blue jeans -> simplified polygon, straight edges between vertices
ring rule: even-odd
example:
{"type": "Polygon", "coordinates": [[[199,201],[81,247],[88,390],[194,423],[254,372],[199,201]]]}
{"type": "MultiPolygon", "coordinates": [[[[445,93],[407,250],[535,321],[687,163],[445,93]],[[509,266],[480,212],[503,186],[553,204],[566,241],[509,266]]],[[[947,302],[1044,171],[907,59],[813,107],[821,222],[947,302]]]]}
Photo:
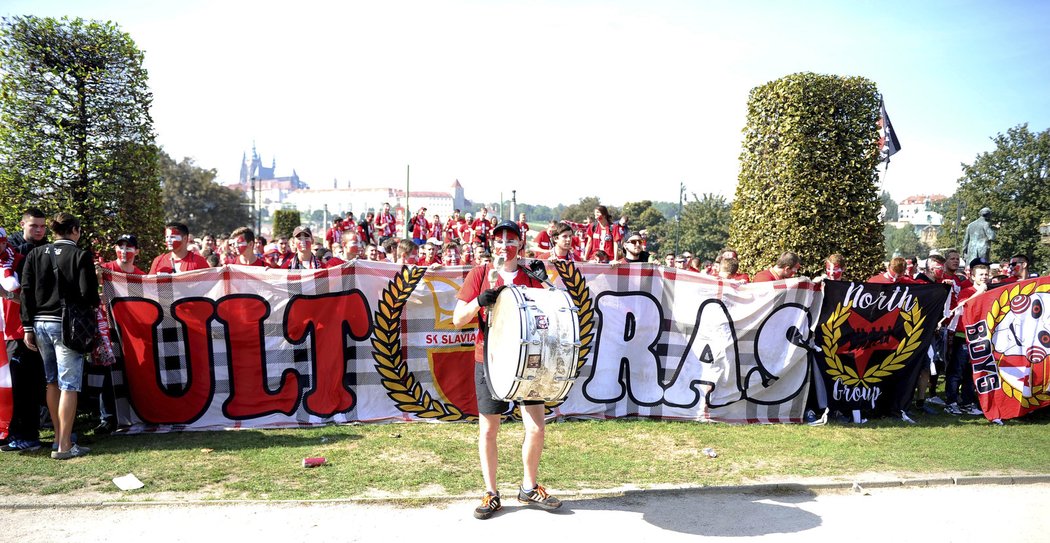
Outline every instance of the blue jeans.
{"type": "Polygon", "coordinates": [[[84,365],[84,355],[65,346],[62,340],[62,322],[36,321],[34,326],[37,347],[44,365],[45,380],[48,384],[57,383],[60,390],[79,392],[82,388],[84,365]]]}
{"type": "Polygon", "coordinates": [[[967,344],[965,338],[955,336],[951,336],[952,348],[947,363],[945,390],[945,402],[949,404],[954,403],[965,405],[977,402],[974,387],[972,365],[968,353],[967,344]]]}

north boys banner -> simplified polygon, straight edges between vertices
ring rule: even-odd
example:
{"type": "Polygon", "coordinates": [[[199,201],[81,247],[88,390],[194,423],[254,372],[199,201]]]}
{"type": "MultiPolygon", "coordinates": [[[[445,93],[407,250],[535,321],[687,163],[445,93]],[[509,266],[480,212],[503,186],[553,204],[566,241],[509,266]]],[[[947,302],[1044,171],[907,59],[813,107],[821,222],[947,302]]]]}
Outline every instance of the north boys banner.
{"type": "Polygon", "coordinates": [[[1050,278],[1043,277],[996,288],[967,303],[963,319],[975,387],[985,417],[990,420],[1015,418],[1050,404],[1048,361],[1047,354],[1050,349],[1050,317],[1046,314],[1050,307],[1050,278]]]}
{"type": "MultiPolygon", "coordinates": [[[[116,332],[115,350],[123,355],[113,369],[120,421],[138,430],[159,431],[240,427],[285,427],[359,421],[459,421],[476,419],[476,398],[473,385],[475,324],[463,330],[451,325],[456,296],[468,267],[433,269],[361,262],[330,269],[294,271],[229,266],[174,275],[132,276],[105,271],[104,286],[116,332]]],[[[806,347],[822,294],[806,279],[749,285],[732,285],[697,274],[644,265],[618,266],[561,263],[547,267],[555,286],[568,294],[579,315],[578,377],[564,402],[548,404],[549,416],[608,418],[630,416],[732,422],[799,422],[810,378],[806,347]]]]}
{"type": "Polygon", "coordinates": [[[866,414],[898,416],[908,407],[920,371],[938,323],[945,316],[948,291],[944,285],[884,284],[825,281],[824,295],[816,337],[818,359],[824,378],[830,409],[848,413],[856,409],[866,414]]]}

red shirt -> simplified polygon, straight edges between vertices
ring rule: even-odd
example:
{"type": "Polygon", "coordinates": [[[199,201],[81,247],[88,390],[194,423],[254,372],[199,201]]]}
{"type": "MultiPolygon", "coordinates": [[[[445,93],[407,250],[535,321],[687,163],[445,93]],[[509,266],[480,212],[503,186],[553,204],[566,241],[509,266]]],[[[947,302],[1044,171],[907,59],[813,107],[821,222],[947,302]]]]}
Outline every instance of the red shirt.
{"type": "MultiPolygon", "coordinates": [[[[175,273],[172,253],[169,252],[156,257],[152,263],[149,274],[166,273],[175,273]]],[[[209,268],[209,266],[206,260],[198,254],[191,251],[187,253],[186,257],[179,261],[181,267],[180,272],[190,271],[209,268]]]]}
{"type": "Polygon", "coordinates": [[[474,220],[472,227],[475,235],[479,238],[483,238],[487,239],[490,230],[492,226],[488,218],[484,219],[479,218],[474,220]]]}
{"type": "MultiPolygon", "coordinates": [[[[502,276],[497,275],[496,285],[490,285],[488,281],[488,272],[493,266],[489,264],[472,268],[465,279],[457,297],[464,302],[469,302],[474,300],[484,291],[504,284],[502,276]]],[[[520,266],[511,284],[525,286],[533,288],[543,288],[542,283],[528,276],[520,266]]],[[[475,361],[480,364],[484,361],[484,337],[480,328],[477,333],[475,347],[475,361]]],[[[482,307],[480,316],[487,316],[487,310],[482,307]]]]}
{"type": "Polygon", "coordinates": [[[337,227],[333,226],[327,230],[325,236],[325,240],[331,245],[335,245],[340,243],[343,231],[341,227],[337,227]]]}
{"type": "Polygon", "coordinates": [[[775,281],[779,280],[773,273],[770,269],[765,269],[755,274],[751,280],[755,283],[760,282],[775,281]]]}
{"type": "Polygon", "coordinates": [[[745,273],[737,273],[730,276],[726,279],[738,281],[745,283],[751,282],[751,279],[749,275],[745,273]]]}
{"type": "Polygon", "coordinates": [[[467,245],[473,243],[474,237],[474,231],[468,226],[464,225],[464,226],[460,231],[460,235],[459,235],[462,244],[467,245]]]}
{"type": "Polygon", "coordinates": [[[412,237],[418,239],[425,239],[429,230],[429,223],[424,216],[422,217],[417,216],[412,219],[413,228],[412,226],[412,237]]]}
{"type": "MultiPolygon", "coordinates": [[[[101,264],[99,267],[122,273],[127,273],[121,269],[120,264],[116,261],[111,261],[101,264]]],[[[134,275],[145,275],[145,272],[144,272],[136,266],[133,266],[133,271],[129,274],[134,275]]]]}
{"type": "Polygon", "coordinates": [[[550,250],[553,245],[549,232],[546,230],[544,230],[537,235],[536,240],[537,248],[541,250],[550,250]]]}
{"type": "Polygon", "coordinates": [[[375,218],[375,223],[376,229],[379,235],[385,237],[391,237],[394,235],[396,224],[394,216],[389,213],[378,213],[375,218]]]}
{"type": "Polygon", "coordinates": [[[587,239],[590,241],[586,258],[588,260],[592,259],[598,250],[602,250],[608,255],[610,259],[615,257],[615,246],[619,244],[621,240],[621,230],[614,225],[603,226],[599,223],[593,223],[587,228],[586,235],[587,239]]]}
{"type": "Polygon", "coordinates": [[[865,282],[879,284],[922,284],[923,282],[914,279],[904,274],[899,275],[895,278],[890,277],[889,272],[883,272],[870,278],[865,282]]]}

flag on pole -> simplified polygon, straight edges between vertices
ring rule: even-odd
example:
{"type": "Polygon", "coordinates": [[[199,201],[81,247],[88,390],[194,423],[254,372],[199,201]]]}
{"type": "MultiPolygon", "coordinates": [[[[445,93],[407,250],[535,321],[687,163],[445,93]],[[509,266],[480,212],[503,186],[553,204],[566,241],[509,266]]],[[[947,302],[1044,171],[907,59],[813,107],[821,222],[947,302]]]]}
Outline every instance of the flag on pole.
{"type": "Polygon", "coordinates": [[[878,122],[879,134],[880,162],[884,162],[889,163],[890,157],[901,149],[901,146],[886,111],[884,102],[880,97],[880,117],[878,122]]]}

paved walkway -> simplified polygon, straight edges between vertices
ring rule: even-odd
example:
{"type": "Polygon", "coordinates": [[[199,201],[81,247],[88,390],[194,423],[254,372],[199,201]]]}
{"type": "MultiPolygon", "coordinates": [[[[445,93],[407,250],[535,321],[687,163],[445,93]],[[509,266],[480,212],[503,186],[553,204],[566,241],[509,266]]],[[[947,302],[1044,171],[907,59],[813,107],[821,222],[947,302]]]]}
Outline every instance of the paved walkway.
{"type": "Polygon", "coordinates": [[[149,504],[53,504],[7,499],[0,508],[0,541],[108,541],[193,542],[210,541],[285,542],[453,540],[464,541],[557,541],[572,537],[634,542],[719,541],[804,542],[825,541],[863,542],[868,541],[971,542],[986,540],[1048,541],[1050,518],[1044,511],[1050,500],[1050,476],[1017,479],[913,481],[906,486],[885,481],[886,486],[850,488],[815,485],[769,485],[735,488],[629,492],[610,497],[578,497],[567,501],[563,509],[553,514],[521,506],[513,500],[491,519],[482,522],[471,517],[475,502],[455,500],[434,505],[416,506],[354,502],[318,503],[272,503],[256,502],[210,505],[177,503],[149,504]],[[948,483],[922,487],[925,482],[948,483]]]}

